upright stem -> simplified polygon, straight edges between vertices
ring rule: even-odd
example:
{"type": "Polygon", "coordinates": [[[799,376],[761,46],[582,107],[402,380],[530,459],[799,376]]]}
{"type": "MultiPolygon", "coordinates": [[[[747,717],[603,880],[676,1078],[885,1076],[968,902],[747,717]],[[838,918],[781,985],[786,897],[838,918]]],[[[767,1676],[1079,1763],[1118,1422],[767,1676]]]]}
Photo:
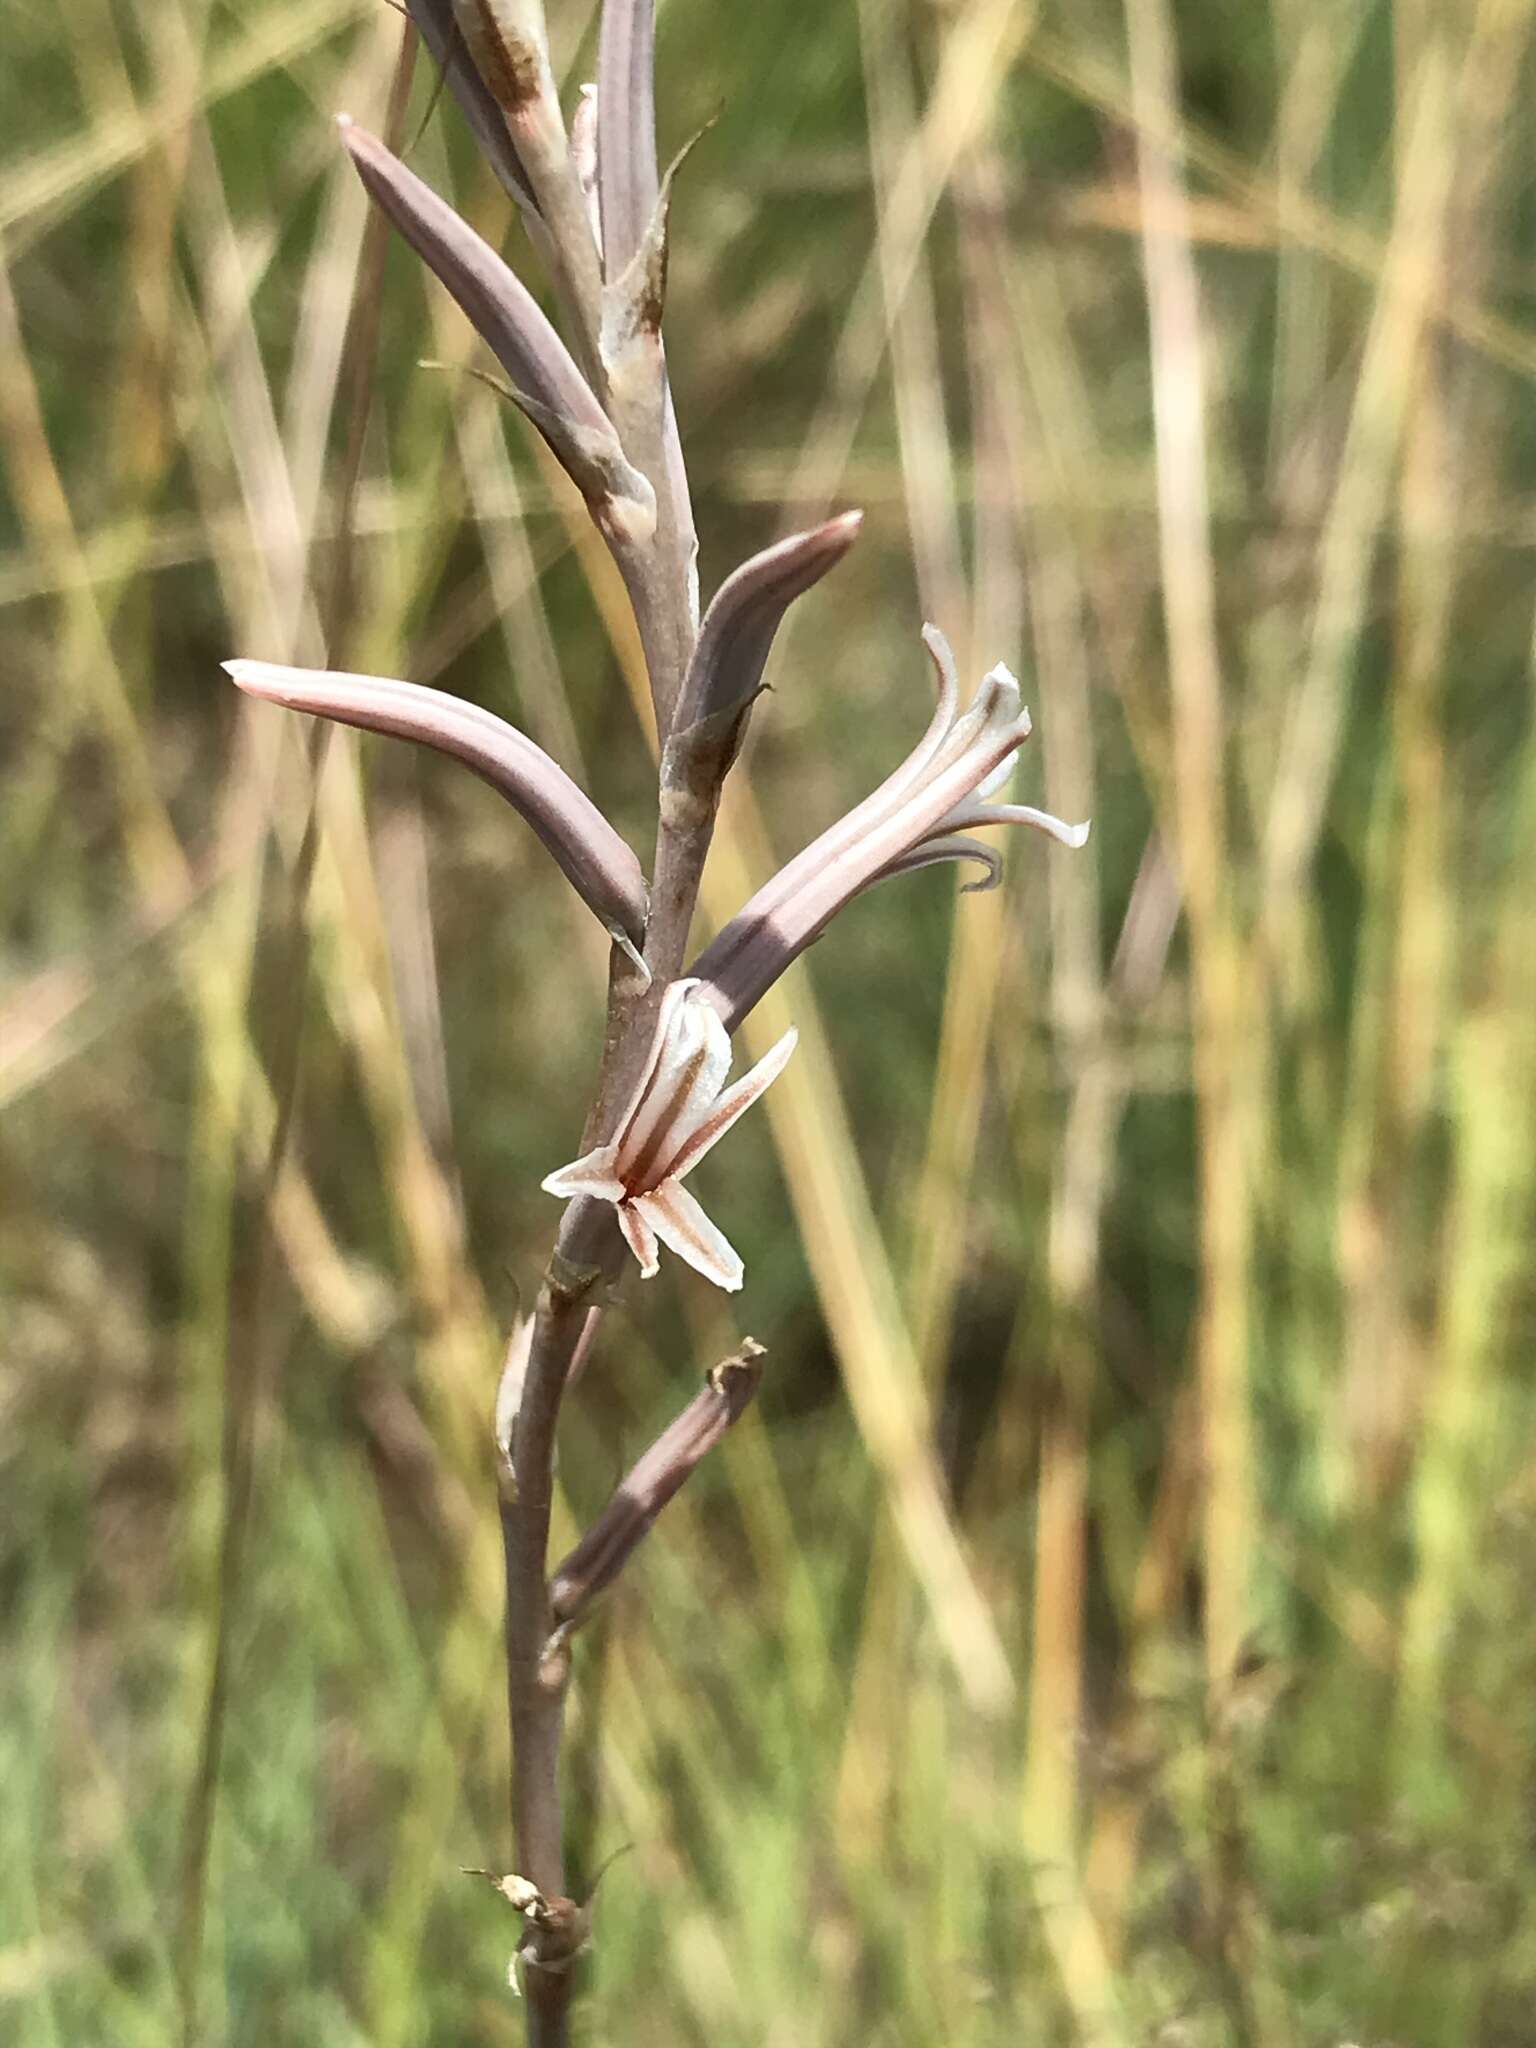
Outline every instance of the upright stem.
{"type": "MultiPolygon", "coordinates": [[[[519,1868],[549,1901],[566,1900],[560,1761],[569,1651],[551,1647],[552,1623],[547,1574],[556,1428],[566,1380],[588,1318],[589,1294],[616,1250],[611,1219],[598,1204],[577,1200],[567,1211],[542,1289],[512,1444],[513,1485],[503,1496],[501,1511],[507,1590],[505,1640],[512,1749],[512,1820],[519,1868]]],[[[561,1937],[568,1920],[551,1927],[531,1927],[523,1947],[530,2048],[562,2048],[567,2039],[575,1945],[561,1937]]]]}
{"type": "MultiPolygon", "coordinates": [[[[501,1505],[507,1582],[506,1651],[513,1762],[512,1815],[518,1869],[551,1902],[566,1895],[560,1766],[570,1649],[553,1638],[547,1561],[560,1404],[596,1289],[614,1279],[624,1252],[611,1207],[579,1199],[566,1211],[541,1292],[511,1449],[515,1490],[501,1505]]],[[[697,794],[662,789],[645,975],[613,956],[603,1057],[586,1135],[587,1144],[604,1141],[618,1125],[648,1050],[661,994],[681,971],[715,816],[718,788],[697,794]]],[[[666,515],[645,547],[636,547],[626,573],[663,741],[695,643],[691,534],[675,515],[664,435],[642,432],[615,407],[627,458],[648,475],[666,515]]],[[[553,1928],[531,1925],[523,1946],[531,2048],[557,2048],[567,2040],[574,1956],[562,1923],[553,1928]]]]}
{"type": "Polygon", "coordinates": [[[552,1499],[554,1437],[561,1396],[586,1318],[585,1290],[561,1291],[553,1259],[543,1287],[513,1448],[516,1498],[503,1503],[502,1518],[507,1575],[506,1643],[509,1708],[514,1742],[513,1823],[521,1871],[549,1897],[564,1895],[563,1832],[557,1768],[566,1667],[562,1659],[545,1655],[552,1627],[545,1575],[552,1499]]]}
{"type": "MultiPolygon", "coordinates": [[[[560,1763],[571,1652],[564,1643],[552,1643],[548,1558],[556,1436],[561,1401],[596,1289],[614,1279],[623,1250],[611,1208],[581,1198],[567,1209],[541,1291],[512,1444],[513,1486],[501,1507],[507,1590],[505,1638],[512,1751],[512,1817],[518,1869],[551,1901],[566,1897],[560,1763]]],[[[659,836],[658,877],[665,857],[671,880],[647,947],[653,978],[649,992],[633,972],[616,971],[611,979],[604,1061],[588,1130],[601,1138],[614,1127],[648,1046],[656,1007],[651,1000],[679,970],[708,842],[708,831],[694,831],[681,841],[663,825],[659,836]]],[[[530,2048],[558,2048],[567,2041],[573,1958],[560,1931],[534,1927],[523,1946],[530,2048]]]]}

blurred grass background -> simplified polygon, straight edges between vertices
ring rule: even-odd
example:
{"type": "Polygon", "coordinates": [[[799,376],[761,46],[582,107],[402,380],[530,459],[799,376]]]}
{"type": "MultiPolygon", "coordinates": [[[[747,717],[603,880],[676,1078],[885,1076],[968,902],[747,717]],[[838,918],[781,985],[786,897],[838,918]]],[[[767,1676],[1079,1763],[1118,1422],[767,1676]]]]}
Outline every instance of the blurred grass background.
{"type": "MultiPolygon", "coordinates": [[[[758,1047],[794,1016],[803,1050],[703,1189],[749,1266],[738,1301],[673,1268],[609,1324],[568,1419],[561,1478],[576,1522],[743,1330],[771,1349],[763,1400],[679,1500],[582,1645],[571,1724],[577,1870],[632,1844],[606,1877],[580,2038],[623,2042],[1521,2048],[1536,2042],[1536,1510],[1530,1242],[1536,1134],[1536,445],[1531,0],[1185,1],[781,0],[737,12],[669,0],[659,32],[663,155],[718,110],[676,197],[668,344],[711,587],[748,550],[831,506],[868,508],[861,547],[793,616],[711,864],[712,918],[898,759],[928,714],[920,620],[942,623],[970,673],[1007,658],[1037,715],[1023,792],[1096,827],[1080,856],[1015,835],[1002,892],[959,902],[945,873],[909,878],[856,907],[752,1022],[758,1047]]],[[[599,1038],[602,941],[515,818],[457,769],[238,702],[216,667],[231,652],[403,673],[475,696],[533,732],[646,850],[648,761],[623,600],[541,451],[463,366],[477,345],[404,251],[375,242],[328,117],[382,124],[396,83],[413,163],[523,262],[508,208],[382,0],[13,0],[0,102],[0,2038],[19,2045],[515,2043],[506,1908],[458,1867],[507,1864],[498,1570],[485,1424],[501,1332],[534,1287],[556,1216],[537,1179],[572,1150],[599,1038]]],[[[560,0],[551,31],[572,82],[592,70],[593,8],[560,0]]]]}

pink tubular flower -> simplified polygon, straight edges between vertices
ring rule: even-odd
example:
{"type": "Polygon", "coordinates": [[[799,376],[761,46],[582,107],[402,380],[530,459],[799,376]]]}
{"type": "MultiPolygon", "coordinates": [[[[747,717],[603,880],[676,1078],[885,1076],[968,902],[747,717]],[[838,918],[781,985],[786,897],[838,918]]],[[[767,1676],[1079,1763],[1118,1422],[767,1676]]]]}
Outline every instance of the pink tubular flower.
{"type": "Polygon", "coordinates": [[[938,703],[929,727],[911,754],[874,792],[778,871],[718,934],[692,965],[705,997],[732,1031],[778,977],[844,906],[873,884],[915,868],[950,860],[977,861],[988,871],[979,888],[995,886],[1001,864],[992,849],[968,835],[978,828],[1025,824],[1072,848],[1085,843],[1088,824],[1071,825],[1033,807],[986,801],[1001,788],[1031,728],[1014,676],[1001,664],[989,671],[962,712],[954,658],[943,635],[930,624],[922,633],[938,679],[938,703]]]}
{"type": "Polygon", "coordinates": [[[795,1047],[798,1033],[791,1028],[758,1064],[731,1087],[724,1086],[731,1059],[729,1039],[717,1011],[698,996],[696,979],[674,981],[665,992],[647,1065],[613,1139],[543,1180],[544,1190],[561,1197],[587,1196],[614,1204],[625,1240],[647,1279],[658,1271],[658,1240],[725,1291],[739,1290],[743,1275],[741,1258],[680,1183],[682,1179],[780,1073],[795,1047]]]}

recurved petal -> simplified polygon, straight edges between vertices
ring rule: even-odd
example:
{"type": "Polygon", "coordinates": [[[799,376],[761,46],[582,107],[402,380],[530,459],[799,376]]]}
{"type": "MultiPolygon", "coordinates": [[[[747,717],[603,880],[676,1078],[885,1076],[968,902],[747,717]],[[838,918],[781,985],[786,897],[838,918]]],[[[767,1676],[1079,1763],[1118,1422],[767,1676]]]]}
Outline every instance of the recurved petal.
{"type": "Polygon", "coordinates": [[[596,1148],[576,1161],[549,1174],[540,1184],[544,1191],[566,1198],[584,1195],[614,1203],[622,1203],[626,1190],[616,1171],[616,1145],[606,1144],[596,1148]]]}
{"type": "Polygon", "coordinates": [[[1022,704],[1018,682],[1006,665],[998,664],[983,677],[971,702],[942,737],[925,766],[924,780],[941,778],[957,762],[970,759],[979,749],[990,756],[985,776],[991,776],[1004,760],[1009,760],[1032,731],[1029,714],[1022,704]]]}
{"type": "Polygon", "coordinates": [[[1014,804],[980,803],[958,806],[945,822],[959,829],[971,830],[998,825],[1022,824],[1042,832],[1066,846],[1075,849],[1085,844],[1090,834],[1091,820],[1072,825],[1035,807],[1014,804]]]}
{"type": "Polygon", "coordinates": [[[875,794],[893,797],[910,785],[924,772],[954,726],[959,708],[959,678],[954,653],[946,636],[937,625],[927,621],[922,628],[921,637],[934,669],[937,693],[935,708],[929,724],[917,745],[875,794]]]}
{"type": "Polygon", "coordinates": [[[948,740],[934,753],[925,771],[914,777],[899,775],[809,845],[764,886],[722,930],[694,963],[694,976],[709,985],[709,998],[731,1030],[801,951],[815,939],[839,910],[930,836],[946,834],[970,822],[987,822],[1000,807],[981,807],[974,821],[962,810],[975,786],[1018,744],[1014,726],[1005,723],[978,727],[969,746],[952,754],[948,740]]]}
{"type": "Polygon", "coordinates": [[[935,719],[914,752],[872,795],[805,848],[758,891],[696,960],[692,972],[705,986],[705,996],[732,1031],[779,974],[821,933],[833,916],[874,881],[895,870],[930,839],[943,838],[972,825],[1023,822],[1051,832],[1068,844],[1081,844],[1082,828],[1068,827],[1024,807],[975,804],[975,791],[1016,751],[1030,729],[1013,676],[1001,665],[988,673],[963,716],[952,718],[953,680],[946,642],[930,627],[923,636],[940,676],[940,702],[935,719]]]}
{"type": "Polygon", "coordinates": [[[375,732],[414,740],[461,761],[512,803],[533,828],[582,897],[607,928],[621,930],[634,944],[643,941],[648,898],[637,858],[598,809],[563,770],[530,739],[489,711],[443,692],[396,679],[237,660],[223,665],[241,690],[288,707],[375,732]]]}
{"type": "Polygon", "coordinates": [[[619,1173],[632,1192],[655,1185],[675,1169],[672,1164],[680,1139],[690,1133],[712,1108],[729,1072],[731,1053],[728,1038],[715,1011],[695,998],[693,981],[685,980],[672,984],[662,1002],[650,1063],[617,1135],[619,1173]]]}
{"type": "Polygon", "coordinates": [[[654,1278],[659,1269],[659,1257],[657,1237],[646,1215],[636,1203],[626,1202],[618,1206],[617,1215],[620,1229],[627,1245],[639,1264],[642,1278],[654,1278]]]}
{"type": "Polygon", "coordinates": [[[987,871],[981,878],[965,885],[960,893],[984,893],[998,886],[1001,878],[1002,860],[996,849],[960,834],[950,834],[927,840],[888,865],[873,881],[878,881],[934,865],[950,862],[975,861],[987,871]]]}
{"type": "Polygon", "coordinates": [[[633,1200],[629,1206],[642,1218],[659,1240],[706,1278],[727,1292],[740,1290],[745,1271],[741,1259],[689,1192],[672,1179],[633,1200]]]}
{"type": "MultiPolygon", "coordinates": [[[[798,1041],[798,1031],[792,1027],[748,1073],[702,1108],[690,1126],[683,1131],[671,1151],[667,1171],[671,1178],[682,1179],[761,1095],[784,1068],[798,1041]]],[[[713,1009],[705,1011],[723,1041],[727,1035],[713,1009]]]]}
{"type": "MultiPolygon", "coordinates": [[[[732,1028],[758,996],[739,1003],[738,994],[771,956],[776,935],[786,929],[791,909],[808,889],[826,895],[825,884],[859,861],[867,839],[880,833],[886,850],[869,864],[866,876],[900,854],[920,833],[938,823],[946,809],[971,793],[968,781],[945,798],[927,821],[893,837],[884,828],[917,796],[928,779],[940,772],[939,760],[956,725],[958,681],[953,655],[942,632],[927,624],[922,638],[935,670],[938,694],[932,719],[914,749],[873,792],[784,865],[717,936],[694,970],[721,995],[712,997],[732,1028]]],[[[839,905],[833,900],[815,925],[796,920],[795,952],[810,942],[839,905]]],[[[997,755],[978,764],[978,777],[991,771],[997,755]]]]}

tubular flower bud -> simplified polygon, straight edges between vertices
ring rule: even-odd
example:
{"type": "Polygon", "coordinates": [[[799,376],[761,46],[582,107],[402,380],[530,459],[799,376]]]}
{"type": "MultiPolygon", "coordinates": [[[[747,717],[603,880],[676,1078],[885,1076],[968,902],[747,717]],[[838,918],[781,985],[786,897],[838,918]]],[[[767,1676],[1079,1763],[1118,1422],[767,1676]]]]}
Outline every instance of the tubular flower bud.
{"type": "Polygon", "coordinates": [[[626,952],[644,943],[648,896],[638,859],[595,805],[554,760],[518,730],[480,706],[427,687],[395,679],[290,667],[248,659],[222,664],[237,686],[250,695],[366,730],[411,739],[463,762],[507,799],[529,823],[588,906],[626,952]]]}

